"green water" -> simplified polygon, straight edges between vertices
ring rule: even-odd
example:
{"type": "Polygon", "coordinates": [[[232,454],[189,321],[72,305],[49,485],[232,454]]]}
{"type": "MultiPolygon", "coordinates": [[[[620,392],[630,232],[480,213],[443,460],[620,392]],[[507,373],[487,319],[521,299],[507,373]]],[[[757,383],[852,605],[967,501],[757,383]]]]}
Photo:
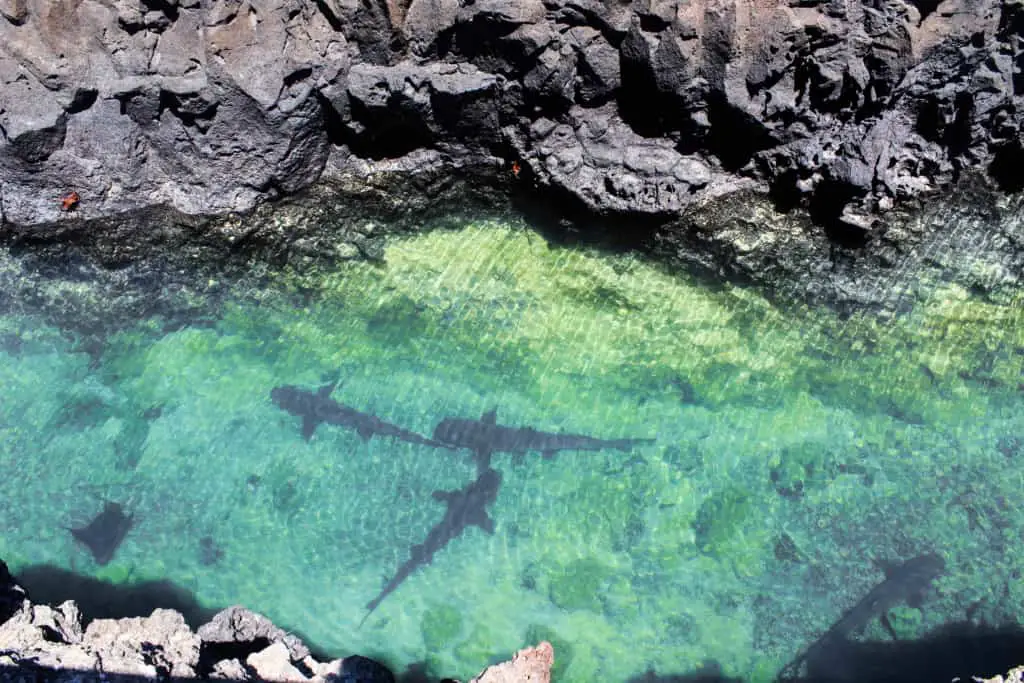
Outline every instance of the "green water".
{"type": "MultiPolygon", "coordinates": [[[[892,319],[862,314],[841,320],[827,311],[775,306],[747,289],[707,286],[665,273],[637,257],[554,248],[518,224],[481,223],[392,242],[383,264],[348,263],[329,273],[283,272],[265,292],[246,291],[203,324],[165,333],[159,319],[111,332],[100,351],[30,315],[0,317],[0,504],[5,516],[0,554],[15,570],[43,562],[119,583],[170,578],[211,608],[241,603],[291,628],[334,657],[356,652],[381,659],[397,670],[424,659],[433,675],[468,676],[540,637],[555,642],[558,681],[626,680],[650,669],[679,675],[715,659],[726,674],[765,681],[881,579],[872,558],[899,560],[937,551],[947,563],[922,609],[898,607],[895,622],[904,637],[919,636],[981,601],[996,619],[1023,613],[1024,592],[1011,578],[1024,570],[1019,544],[1024,447],[1024,298],[999,304],[980,302],[951,285],[918,289],[912,311],[892,319]],[[284,383],[314,388],[340,376],[333,399],[426,435],[445,416],[475,418],[496,406],[499,423],[608,438],[655,437],[657,443],[622,451],[563,452],[555,458],[494,456],[504,480],[490,513],[497,525],[492,536],[472,526],[390,595],[359,629],[365,606],[444,514],[432,491],[460,489],[476,476],[469,456],[322,425],[309,443],[300,436],[300,420],[271,403],[269,390],[284,383]],[[111,563],[100,568],[64,528],[95,516],[106,498],[125,503],[138,520],[111,563]],[[205,536],[222,552],[217,558],[202,550],[205,536]]],[[[886,637],[875,625],[863,637],[886,637]]]]}

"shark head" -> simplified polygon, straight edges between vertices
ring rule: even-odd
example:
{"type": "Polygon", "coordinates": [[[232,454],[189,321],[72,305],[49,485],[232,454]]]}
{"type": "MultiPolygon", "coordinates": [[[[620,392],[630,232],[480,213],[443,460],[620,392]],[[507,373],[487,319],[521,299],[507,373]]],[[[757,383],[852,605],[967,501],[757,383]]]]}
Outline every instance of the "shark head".
{"type": "Polygon", "coordinates": [[[271,398],[274,403],[282,409],[293,414],[300,415],[304,413],[306,405],[308,401],[309,392],[304,391],[297,387],[289,385],[274,387],[270,393],[271,398]]]}

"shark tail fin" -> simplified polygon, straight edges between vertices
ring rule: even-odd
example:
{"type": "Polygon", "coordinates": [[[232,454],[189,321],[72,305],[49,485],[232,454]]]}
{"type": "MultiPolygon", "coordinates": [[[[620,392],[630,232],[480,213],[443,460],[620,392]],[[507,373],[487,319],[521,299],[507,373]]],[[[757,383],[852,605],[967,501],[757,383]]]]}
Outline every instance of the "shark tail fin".
{"type": "Polygon", "coordinates": [[[380,603],[380,601],[376,599],[366,604],[366,612],[363,617],[359,623],[357,628],[361,628],[365,623],[369,617],[375,610],[380,603]]]}

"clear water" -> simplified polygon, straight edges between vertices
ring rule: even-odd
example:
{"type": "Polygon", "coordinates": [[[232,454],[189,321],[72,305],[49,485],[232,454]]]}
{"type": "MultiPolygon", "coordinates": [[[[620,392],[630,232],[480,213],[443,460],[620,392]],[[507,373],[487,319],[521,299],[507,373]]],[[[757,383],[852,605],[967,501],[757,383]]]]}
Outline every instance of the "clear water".
{"type": "MultiPolygon", "coordinates": [[[[983,303],[950,285],[919,292],[912,311],[898,318],[836,317],[826,311],[773,306],[754,292],[725,285],[714,289],[662,271],[636,257],[555,248],[515,223],[483,222],[392,242],[384,265],[348,264],[329,274],[284,273],[264,292],[246,292],[202,324],[164,333],[159,319],[109,334],[100,352],[28,314],[0,316],[0,507],[5,512],[0,554],[15,570],[46,563],[120,583],[170,578],[212,608],[242,602],[336,657],[354,652],[380,658],[397,670],[423,660],[432,674],[467,677],[530,641],[553,640],[560,681],[626,680],[643,672],[685,673],[715,659],[727,675],[765,681],[883,578],[871,559],[904,559],[935,551],[947,561],[923,608],[894,609],[894,625],[906,638],[920,635],[982,602],[993,619],[1021,613],[1019,537],[1024,448],[1022,301],[983,303]],[[564,452],[555,458],[494,456],[504,481],[490,512],[498,527],[492,536],[472,526],[386,599],[360,629],[365,606],[444,514],[432,491],[460,489],[475,477],[469,456],[322,425],[309,443],[301,438],[299,420],[271,403],[269,390],[284,383],[314,388],[341,377],[334,399],[426,435],[445,416],[475,417],[497,407],[498,423],[605,437],[657,437],[634,451],[564,452]],[[65,529],[97,515],[105,499],[124,502],[138,520],[111,563],[99,567],[65,529]]],[[[872,624],[864,638],[886,637],[872,624]]]]}

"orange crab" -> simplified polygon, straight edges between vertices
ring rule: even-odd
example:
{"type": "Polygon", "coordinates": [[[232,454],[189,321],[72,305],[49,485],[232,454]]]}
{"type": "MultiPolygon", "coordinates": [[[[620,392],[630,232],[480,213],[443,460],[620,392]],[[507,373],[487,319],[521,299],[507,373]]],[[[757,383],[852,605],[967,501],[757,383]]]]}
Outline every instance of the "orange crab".
{"type": "Polygon", "coordinates": [[[514,160],[511,165],[511,171],[514,177],[518,179],[520,174],[521,168],[520,164],[518,160],[514,160]]]}
{"type": "Polygon", "coordinates": [[[75,191],[71,191],[63,196],[61,199],[61,210],[65,212],[70,212],[75,210],[79,206],[81,199],[80,195],[75,191]]]}

